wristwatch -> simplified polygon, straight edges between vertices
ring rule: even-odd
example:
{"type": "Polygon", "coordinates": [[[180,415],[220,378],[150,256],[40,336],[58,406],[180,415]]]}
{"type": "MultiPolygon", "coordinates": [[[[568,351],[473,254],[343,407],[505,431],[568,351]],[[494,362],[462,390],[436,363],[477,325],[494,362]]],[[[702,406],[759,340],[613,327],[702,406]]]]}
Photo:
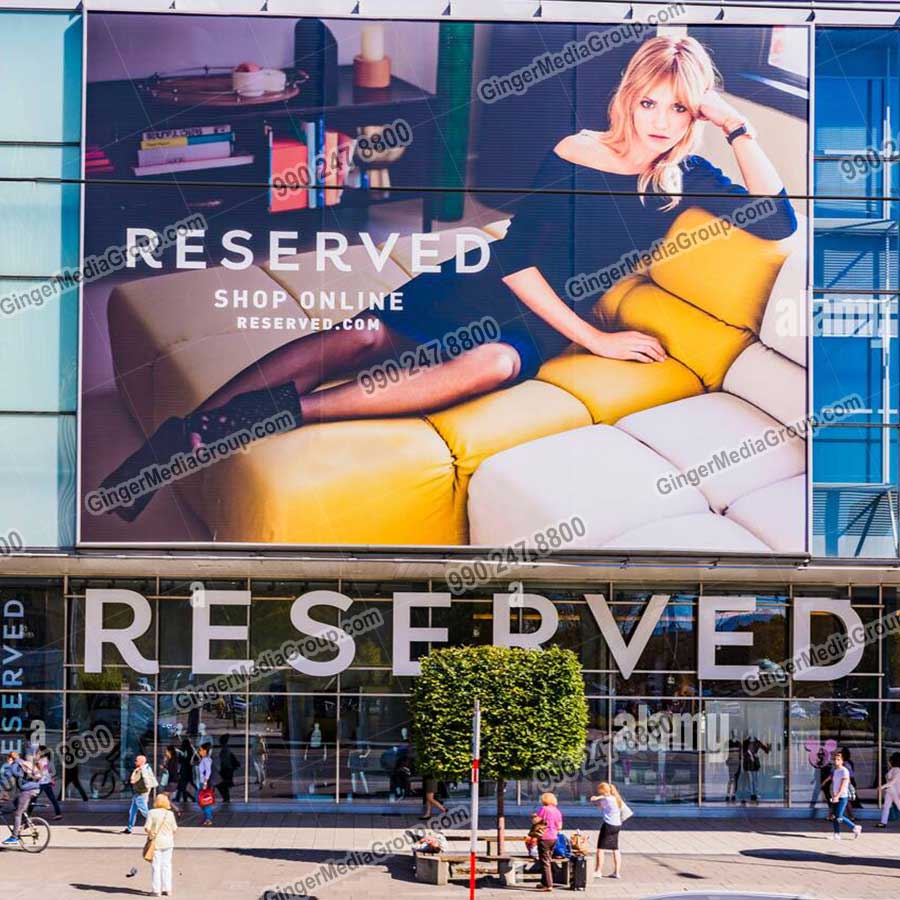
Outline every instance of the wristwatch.
{"type": "Polygon", "coordinates": [[[752,135],[746,123],[742,123],[726,135],[726,139],[730,146],[739,136],[746,135],[752,137],[752,135]]]}

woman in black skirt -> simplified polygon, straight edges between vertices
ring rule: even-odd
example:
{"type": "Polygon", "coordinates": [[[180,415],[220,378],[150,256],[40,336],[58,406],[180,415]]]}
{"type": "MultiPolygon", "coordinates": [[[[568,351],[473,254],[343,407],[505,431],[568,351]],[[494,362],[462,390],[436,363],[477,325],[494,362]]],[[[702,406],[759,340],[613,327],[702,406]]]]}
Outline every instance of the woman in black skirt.
{"type": "Polygon", "coordinates": [[[621,855],[618,841],[622,823],[622,810],[625,804],[614,785],[607,782],[601,782],[597,787],[597,795],[591,797],[591,802],[596,802],[603,819],[598,839],[594,878],[602,878],[605,851],[611,851],[613,858],[613,871],[610,877],[619,879],[621,867],[621,855]]]}

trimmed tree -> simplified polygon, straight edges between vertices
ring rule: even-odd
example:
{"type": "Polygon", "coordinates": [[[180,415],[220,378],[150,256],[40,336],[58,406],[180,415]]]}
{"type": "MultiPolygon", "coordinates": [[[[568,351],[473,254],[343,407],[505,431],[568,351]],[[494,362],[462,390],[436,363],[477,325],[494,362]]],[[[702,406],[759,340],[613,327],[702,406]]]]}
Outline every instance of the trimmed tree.
{"type": "Polygon", "coordinates": [[[464,780],[470,774],[472,713],[476,696],[481,701],[481,774],[497,782],[498,851],[503,852],[505,827],[504,790],[507,780],[532,777],[539,770],[573,768],[582,763],[586,743],[588,715],[584,683],[578,658],[572,651],[554,647],[544,651],[488,646],[435,649],[421,660],[421,675],[414,681],[411,708],[414,741],[421,771],[444,780],[464,780]]]}

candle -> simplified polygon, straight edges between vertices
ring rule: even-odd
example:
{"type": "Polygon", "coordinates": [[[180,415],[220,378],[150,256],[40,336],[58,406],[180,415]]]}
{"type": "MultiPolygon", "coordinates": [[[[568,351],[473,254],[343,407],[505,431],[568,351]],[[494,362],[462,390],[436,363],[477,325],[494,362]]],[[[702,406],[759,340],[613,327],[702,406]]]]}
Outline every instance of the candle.
{"type": "Polygon", "coordinates": [[[371,23],[363,26],[361,40],[361,55],[364,60],[371,61],[379,61],[384,58],[384,29],[382,23],[371,23]]]}

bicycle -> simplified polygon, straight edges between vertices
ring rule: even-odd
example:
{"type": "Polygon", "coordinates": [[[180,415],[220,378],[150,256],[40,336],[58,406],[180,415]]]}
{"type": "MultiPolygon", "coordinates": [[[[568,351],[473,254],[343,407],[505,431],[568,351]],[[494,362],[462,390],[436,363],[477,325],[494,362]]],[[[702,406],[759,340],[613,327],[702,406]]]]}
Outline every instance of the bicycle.
{"type": "MultiPolygon", "coordinates": [[[[49,823],[42,818],[29,815],[27,812],[23,812],[18,838],[20,848],[29,853],[39,853],[46,849],[49,844],[51,836],[49,823]]],[[[11,837],[14,832],[14,824],[10,823],[9,815],[15,812],[13,808],[0,811],[0,818],[9,830],[11,837]]]]}

